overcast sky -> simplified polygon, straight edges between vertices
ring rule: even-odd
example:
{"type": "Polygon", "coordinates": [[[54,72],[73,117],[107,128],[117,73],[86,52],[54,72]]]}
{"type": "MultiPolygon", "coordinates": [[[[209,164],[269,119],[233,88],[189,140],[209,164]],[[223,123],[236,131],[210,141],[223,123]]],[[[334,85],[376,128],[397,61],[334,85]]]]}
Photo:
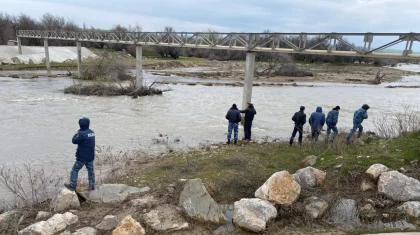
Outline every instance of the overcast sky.
{"type": "Polygon", "coordinates": [[[99,28],[110,28],[117,24],[128,26],[138,23],[144,31],[160,31],[166,26],[172,26],[178,31],[203,31],[209,28],[220,31],[231,32],[260,32],[266,29],[277,32],[420,32],[420,0],[148,0],[54,0],[0,0],[0,12],[11,14],[24,13],[38,18],[47,12],[65,17],[80,25],[93,26],[99,28]]]}

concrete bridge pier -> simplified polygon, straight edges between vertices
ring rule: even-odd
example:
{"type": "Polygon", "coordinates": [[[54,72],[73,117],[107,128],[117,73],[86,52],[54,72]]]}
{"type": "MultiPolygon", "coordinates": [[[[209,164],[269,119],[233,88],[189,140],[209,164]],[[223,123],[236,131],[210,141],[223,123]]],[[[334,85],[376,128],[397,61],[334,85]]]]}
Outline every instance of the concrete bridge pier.
{"type": "Polygon", "coordinates": [[[49,74],[51,71],[50,61],[49,56],[48,39],[45,38],[44,41],[45,57],[46,67],[49,74]]]}
{"type": "Polygon", "coordinates": [[[77,48],[77,60],[78,72],[78,76],[81,77],[82,75],[82,59],[81,42],[79,41],[76,42],[77,48]]]}
{"type": "Polygon", "coordinates": [[[20,37],[17,37],[18,50],[18,54],[22,55],[21,39],[20,37]]]}
{"type": "Polygon", "coordinates": [[[143,86],[143,82],[142,65],[142,46],[140,45],[136,45],[136,88],[139,89],[143,86]]]}
{"type": "Polygon", "coordinates": [[[247,52],[246,57],[245,77],[244,82],[243,92],[242,109],[246,109],[248,101],[249,102],[251,102],[252,96],[252,92],[253,80],[255,64],[255,59],[256,53],[254,52],[247,52]]]}

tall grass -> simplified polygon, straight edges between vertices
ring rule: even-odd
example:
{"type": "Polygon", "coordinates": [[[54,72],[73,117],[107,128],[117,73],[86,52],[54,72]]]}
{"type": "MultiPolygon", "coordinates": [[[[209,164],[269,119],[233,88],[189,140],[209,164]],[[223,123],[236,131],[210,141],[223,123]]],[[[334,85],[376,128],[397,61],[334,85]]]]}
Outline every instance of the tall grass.
{"type": "Polygon", "coordinates": [[[390,138],[401,137],[406,136],[409,132],[413,132],[419,130],[420,130],[420,111],[418,107],[410,105],[402,105],[403,111],[401,112],[385,113],[380,116],[373,121],[378,135],[383,138],[390,138]]]}

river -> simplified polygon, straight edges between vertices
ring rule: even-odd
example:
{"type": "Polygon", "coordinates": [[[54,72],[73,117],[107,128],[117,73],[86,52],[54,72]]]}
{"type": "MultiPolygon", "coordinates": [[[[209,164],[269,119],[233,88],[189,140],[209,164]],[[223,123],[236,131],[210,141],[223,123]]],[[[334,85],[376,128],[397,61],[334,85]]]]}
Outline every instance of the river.
{"type": "MultiPolygon", "coordinates": [[[[225,142],[227,130],[227,124],[224,116],[233,103],[241,105],[242,87],[169,85],[164,87],[173,89],[160,96],[140,97],[136,100],[129,97],[89,97],[63,94],[63,88],[73,83],[70,78],[61,78],[17,79],[0,77],[0,165],[30,163],[47,168],[53,168],[65,174],[69,171],[74,161],[75,146],[71,143],[71,138],[78,128],[78,118],[89,117],[91,121],[91,128],[96,132],[97,144],[119,150],[142,149],[153,153],[162,150],[163,146],[154,143],[153,139],[162,134],[168,136],[171,148],[193,148],[203,144],[225,142]]],[[[301,105],[307,106],[305,111],[309,114],[321,105],[325,113],[337,105],[341,106],[339,122],[338,126],[346,130],[350,128],[354,111],[366,103],[370,105],[369,118],[364,124],[366,130],[375,131],[373,120],[381,115],[402,110],[402,106],[407,104],[416,105],[420,102],[419,89],[385,89],[386,84],[378,86],[323,83],[311,83],[315,87],[253,87],[253,102],[258,113],[254,121],[253,132],[254,139],[261,140],[268,136],[272,138],[287,139],[292,131],[293,125],[291,118],[301,105]]],[[[420,84],[420,77],[412,76],[394,84],[420,84]]],[[[178,81],[192,81],[200,79],[171,77],[166,79],[174,79],[178,81]]],[[[155,80],[157,76],[145,74],[147,83],[155,80]]],[[[415,66],[404,67],[399,69],[419,69],[415,66]]],[[[243,137],[243,132],[241,127],[239,136],[243,137]]]]}

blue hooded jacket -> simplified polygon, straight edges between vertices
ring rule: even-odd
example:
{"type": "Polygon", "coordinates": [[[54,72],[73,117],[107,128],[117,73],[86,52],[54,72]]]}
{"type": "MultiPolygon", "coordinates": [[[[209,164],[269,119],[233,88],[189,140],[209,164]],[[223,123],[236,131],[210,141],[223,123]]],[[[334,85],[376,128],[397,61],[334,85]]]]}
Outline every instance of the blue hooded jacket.
{"type": "Polygon", "coordinates": [[[326,121],[327,126],[332,127],[336,126],[338,122],[339,111],[335,109],[334,109],[330,111],[327,116],[326,121]]]}
{"type": "Polygon", "coordinates": [[[321,131],[325,123],[325,114],[322,113],[322,109],[321,107],[317,107],[316,112],[312,113],[309,119],[309,123],[314,131],[315,130],[321,131]]]}
{"type": "Polygon", "coordinates": [[[79,120],[80,131],[79,133],[74,135],[72,139],[73,144],[77,144],[78,145],[76,153],[76,159],[77,161],[86,162],[90,162],[94,160],[95,154],[95,133],[91,130],[89,129],[90,121],[88,118],[83,118],[79,120]]]}
{"type": "Polygon", "coordinates": [[[367,111],[370,107],[368,105],[364,104],[360,110],[355,111],[353,119],[353,124],[355,125],[359,125],[366,119],[368,119],[368,116],[367,111]]]}

